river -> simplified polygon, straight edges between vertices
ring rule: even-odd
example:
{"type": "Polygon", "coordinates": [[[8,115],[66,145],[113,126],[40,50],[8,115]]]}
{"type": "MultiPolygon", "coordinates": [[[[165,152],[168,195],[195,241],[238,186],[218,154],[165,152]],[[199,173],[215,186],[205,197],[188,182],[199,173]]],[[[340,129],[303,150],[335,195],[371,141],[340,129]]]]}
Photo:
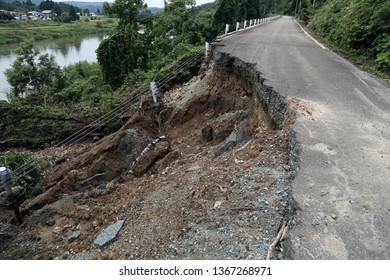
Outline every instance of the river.
{"type": "MultiPolygon", "coordinates": [[[[92,62],[96,61],[96,55],[95,51],[100,43],[105,37],[104,35],[95,35],[95,36],[76,38],[68,38],[52,41],[48,41],[36,42],[36,47],[43,53],[47,53],[54,56],[57,63],[63,67],[81,61],[85,61],[92,62]]],[[[6,93],[11,88],[7,81],[4,74],[5,69],[10,68],[13,62],[16,58],[15,50],[19,45],[9,45],[5,46],[0,46],[0,100],[7,100],[6,93]]]]}

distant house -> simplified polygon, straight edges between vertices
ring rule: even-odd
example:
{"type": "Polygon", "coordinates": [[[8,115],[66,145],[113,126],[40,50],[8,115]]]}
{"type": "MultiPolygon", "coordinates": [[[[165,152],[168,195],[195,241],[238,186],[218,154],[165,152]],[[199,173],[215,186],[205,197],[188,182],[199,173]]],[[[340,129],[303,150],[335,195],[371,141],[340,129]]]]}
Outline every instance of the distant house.
{"type": "Polygon", "coordinates": [[[0,10],[0,14],[9,14],[9,11],[1,9],[0,10]]]}
{"type": "Polygon", "coordinates": [[[51,10],[44,10],[42,11],[43,19],[50,20],[48,19],[53,19],[55,15],[55,13],[51,10]]]}
{"type": "Polygon", "coordinates": [[[27,14],[28,19],[33,20],[40,20],[44,17],[43,16],[40,12],[34,11],[29,11],[27,14]]]}

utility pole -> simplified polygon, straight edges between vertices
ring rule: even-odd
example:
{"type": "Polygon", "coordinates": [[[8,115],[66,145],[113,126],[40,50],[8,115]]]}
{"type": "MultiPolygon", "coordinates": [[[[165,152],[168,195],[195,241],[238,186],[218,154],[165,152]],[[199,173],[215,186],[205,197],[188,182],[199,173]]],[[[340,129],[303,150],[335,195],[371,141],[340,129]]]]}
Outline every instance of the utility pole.
{"type": "Polygon", "coordinates": [[[316,0],[313,0],[313,9],[315,9],[316,0]]]}
{"type": "Polygon", "coordinates": [[[294,15],[296,16],[297,15],[298,1],[299,0],[295,0],[296,2],[295,8],[295,12],[294,15]]]}

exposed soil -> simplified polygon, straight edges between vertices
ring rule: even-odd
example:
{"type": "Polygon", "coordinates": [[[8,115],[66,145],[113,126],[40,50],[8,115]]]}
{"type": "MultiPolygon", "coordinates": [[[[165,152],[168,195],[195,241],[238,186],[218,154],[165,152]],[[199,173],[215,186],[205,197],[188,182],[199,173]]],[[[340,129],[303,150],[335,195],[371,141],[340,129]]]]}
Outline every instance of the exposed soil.
{"type": "MultiPolygon", "coordinates": [[[[293,177],[297,157],[290,127],[294,117],[286,101],[271,89],[263,86],[260,76],[252,65],[218,54],[214,67],[184,85],[164,94],[158,105],[153,105],[151,98],[143,100],[137,113],[117,132],[95,143],[84,144],[58,153],[60,157],[45,180],[45,193],[22,204],[25,221],[20,227],[11,224],[15,222],[11,213],[1,216],[0,243],[0,258],[5,259],[265,259],[267,251],[283,221],[290,221],[293,214],[289,191],[289,183],[293,177]],[[97,248],[92,245],[97,235],[120,218],[125,221],[116,241],[104,247],[97,248]],[[80,237],[68,239],[76,231],[80,231],[80,237]]],[[[289,258],[286,254],[276,251],[273,258],[289,258]]],[[[310,112],[296,102],[291,101],[305,112],[310,112]]]]}

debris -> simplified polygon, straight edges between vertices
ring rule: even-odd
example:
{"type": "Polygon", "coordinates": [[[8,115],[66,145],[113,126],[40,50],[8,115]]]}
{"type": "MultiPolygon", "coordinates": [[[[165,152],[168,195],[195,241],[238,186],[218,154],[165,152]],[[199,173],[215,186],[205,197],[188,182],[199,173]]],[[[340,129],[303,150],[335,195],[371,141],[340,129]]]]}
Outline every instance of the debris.
{"type": "Polygon", "coordinates": [[[59,234],[62,230],[60,226],[59,228],[58,226],[54,228],[52,232],[55,234],[59,234]]]}
{"type": "Polygon", "coordinates": [[[213,139],[213,129],[212,127],[208,125],[209,126],[203,127],[201,131],[202,135],[202,140],[205,142],[211,142],[213,139]]]}
{"type": "Polygon", "coordinates": [[[332,219],[337,219],[337,215],[333,214],[331,214],[332,219]]]}
{"type": "MultiPolygon", "coordinates": [[[[29,217],[17,237],[9,239],[0,252],[0,259],[30,259],[36,255],[43,259],[199,259],[265,259],[269,247],[279,230],[278,225],[291,214],[289,184],[291,178],[282,167],[289,162],[289,127],[271,128],[259,100],[241,96],[255,96],[250,81],[239,82],[242,75],[226,79],[224,75],[215,77],[207,93],[204,89],[206,84],[198,85],[197,93],[192,96],[189,90],[184,90],[177,104],[167,104],[160,113],[163,125],[159,132],[155,120],[155,111],[150,96],[146,101],[151,104],[150,109],[144,107],[128,123],[116,133],[105,137],[95,144],[85,142],[83,148],[70,149],[65,156],[68,160],[49,174],[45,190],[48,194],[45,200],[36,201],[35,208],[27,207],[27,211],[37,211],[34,220],[29,217]],[[154,140],[158,133],[166,133],[171,142],[172,150],[162,159],[153,158],[151,154],[168,141],[154,140]],[[126,224],[113,233],[110,245],[102,245],[97,238],[119,219],[124,219],[126,224]],[[152,165],[140,178],[130,172],[136,158],[152,165]],[[98,181],[92,180],[81,185],[79,181],[106,172],[105,189],[97,190],[98,181]],[[208,125],[213,127],[213,142],[203,143],[201,129],[208,125]],[[41,211],[48,211],[46,217],[55,217],[56,223],[51,229],[41,224],[41,211]],[[71,243],[67,240],[75,231],[81,231],[80,237],[71,243]],[[253,135],[255,128],[260,128],[261,134],[253,135]],[[58,225],[58,235],[50,234],[58,225]],[[243,164],[236,164],[234,159],[243,160],[243,164]],[[96,190],[99,195],[94,196],[89,195],[96,190]],[[175,111],[178,117],[172,117],[175,111]]],[[[277,258],[279,246],[285,235],[281,237],[274,249],[272,258],[277,258]]],[[[0,214],[0,223],[7,219],[0,214]]],[[[127,116],[123,116],[119,121],[126,121],[127,116]]],[[[279,257],[288,257],[288,252],[279,257]]]]}
{"type": "Polygon", "coordinates": [[[17,235],[18,231],[18,227],[15,226],[11,224],[6,224],[0,228],[0,242],[4,241],[8,239],[12,238],[17,235]]]}
{"type": "Polygon", "coordinates": [[[273,242],[270,246],[268,250],[267,257],[266,255],[266,260],[270,260],[272,256],[273,251],[275,247],[277,244],[286,233],[285,234],[285,229],[287,225],[287,221],[283,221],[283,222],[279,231],[276,237],[273,242]]]}
{"type": "Polygon", "coordinates": [[[186,172],[197,171],[195,170],[199,170],[202,168],[198,165],[193,165],[195,166],[192,166],[186,170],[186,172]]]}
{"type": "Polygon", "coordinates": [[[149,168],[153,166],[158,160],[163,158],[170,152],[171,148],[170,144],[168,141],[164,140],[165,141],[156,141],[151,144],[146,148],[144,150],[134,163],[131,170],[134,175],[138,177],[142,175],[149,170],[149,168]]]}
{"type": "Polygon", "coordinates": [[[77,232],[73,232],[68,238],[68,242],[70,243],[74,241],[80,237],[81,233],[80,231],[75,231],[77,232]]]}
{"type": "Polygon", "coordinates": [[[102,247],[112,242],[116,239],[117,235],[122,227],[124,223],[124,220],[118,220],[118,221],[110,226],[101,233],[95,240],[93,244],[93,246],[98,247],[102,247]]]}
{"type": "Polygon", "coordinates": [[[224,187],[218,184],[217,185],[218,187],[221,192],[226,193],[227,192],[227,188],[224,187]]]}
{"type": "Polygon", "coordinates": [[[321,195],[320,193],[321,197],[322,197],[328,194],[330,192],[328,191],[321,191],[321,195]]]}
{"type": "Polygon", "coordinates": [[[55,225],[55,219],[51,217],[43,217],[41,221],[43,225],[45,225],[50,227],[54,225],[55,225]]]}
{"type": "Polygon", "coordinates": [[[222,203],[222,201],[216,201],[213,207],[214,208],[218,208],[222,203]]]}
{"type": "Polygon", "coordinates": [[[256,190],[260,189],[264,187],[264,184],[260,183],[258,183],[252,186],[252,188],[256,190]]]}
{"type": "Polygon", "coordinates": [[[98,173],[94,175],[81,181],[80,184],[84,185],[86,183],[92,180],[99,181],[104,181],[105,179],[105,175],[107,174],[103,173],[98,173]]]}

